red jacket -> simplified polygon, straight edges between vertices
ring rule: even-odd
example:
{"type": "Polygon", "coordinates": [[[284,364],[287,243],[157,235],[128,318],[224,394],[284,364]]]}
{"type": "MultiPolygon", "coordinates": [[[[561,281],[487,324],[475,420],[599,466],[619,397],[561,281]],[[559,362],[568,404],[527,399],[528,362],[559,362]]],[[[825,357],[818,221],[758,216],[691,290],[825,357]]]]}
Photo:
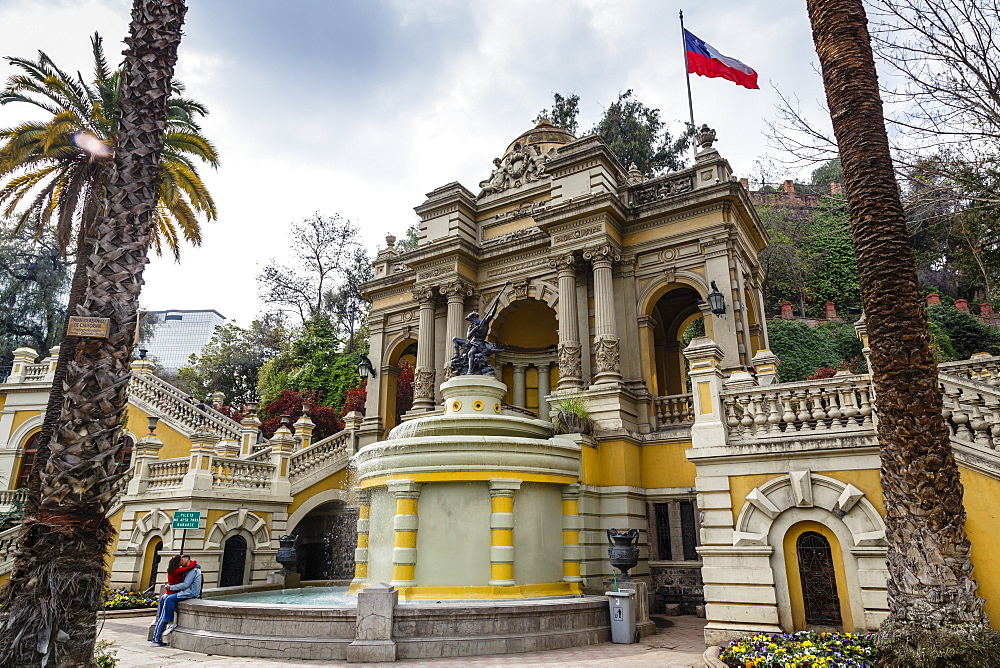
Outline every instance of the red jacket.
{"type": "Polygon", "coordinates": [[[198,564],[193,559],[187,567],[180,567],[171,573],[168,573],[167,578],[167,585],[173,585],[179,584],[183,581],[186,574],[198,564]]]}

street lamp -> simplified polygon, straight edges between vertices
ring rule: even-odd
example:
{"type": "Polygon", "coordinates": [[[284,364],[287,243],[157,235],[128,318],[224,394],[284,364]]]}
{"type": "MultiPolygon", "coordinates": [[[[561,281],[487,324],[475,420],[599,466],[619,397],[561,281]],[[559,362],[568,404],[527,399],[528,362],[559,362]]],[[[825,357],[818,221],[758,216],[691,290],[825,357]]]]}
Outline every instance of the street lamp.
{"type": "Polygon", "coordinates": [[[371,361],[366,354],[361,353],[358,365],[358,370],[360,378],[364,381],[376,375],[373,365],[371,361]]]}
{"type": "Polygon", "coordinates": [[[721,316],[725,314],[726,310],[725,299],[723,294],[718,289],[715,281],[713,280],[711,284],[712,291],[707,296],[708,303],[713,314],[717,316],[721,316]]]}

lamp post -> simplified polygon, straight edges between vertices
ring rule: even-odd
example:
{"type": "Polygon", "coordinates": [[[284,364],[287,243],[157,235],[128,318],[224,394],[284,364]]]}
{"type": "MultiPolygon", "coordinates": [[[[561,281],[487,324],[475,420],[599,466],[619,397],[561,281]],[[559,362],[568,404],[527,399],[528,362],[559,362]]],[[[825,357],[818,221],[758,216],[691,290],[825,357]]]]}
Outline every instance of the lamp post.
{"type": "Polygon", "coordinates": [[[715,281],[713,280],[711,284],[712,291],[707,296],[708,303],[713,314],[720,317],[726,313],[725,297],[718,289],[715,281]]]}

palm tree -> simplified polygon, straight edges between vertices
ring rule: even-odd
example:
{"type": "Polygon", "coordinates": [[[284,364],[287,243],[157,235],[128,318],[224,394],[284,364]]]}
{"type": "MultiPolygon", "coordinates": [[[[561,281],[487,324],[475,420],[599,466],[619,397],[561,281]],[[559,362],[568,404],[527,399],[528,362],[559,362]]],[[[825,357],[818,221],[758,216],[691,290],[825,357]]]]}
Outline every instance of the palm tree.
{"type": "Polygon", "coordinates": [[[0,592],[4,621],[0,626],[0,664],[23,666],[92,666],[97,614],[106,573],[103,560],[115,532],[104,513],[115,492],[117,432],[127,399],[126,390],[142,278],[160,198],[161,161],[173,72],[186,8],[182,0],[134,0],[124,68],[115,154],[106,181],[104,197],[87,236],[86,250],[91,261],[78,314],[109,319],[107,338],[82,338],[73,351],[73,362],[66,368],[64,405],[41,482],[40,507],[25,515],[14,570],[6,587],[0,592]]]}
{"type": "Polygon", "coordinates": [[[923,305],[888,144],[878,83],[862,0],[807,0],[816,48],[821,65],[828,102],[842,162],[863,303],[868,325],[873,383],[877,397],[878,433],[881,449],[881,477],[886,510],[890,614],[879,635],[883,665],[932,666],[944,665],[995,666],[1000,662],[972,572],[970,544],[964,530],[963,488],[942,414],[942,399],[923,305]]]}
{"type": "MultiPolygon", "coordinates": [[[[54,220],[60,245],[65,253],[75,232],[76,263],[67,312],[73,316],[83,295],[88,262],[82,247],[103,201],[112,165],[111,155],[120,127],[123,71],[109,69],[99,34],[91,38],[94,61],[94,79],[89,84],[81,75],[71,76],[57,66],[47,54],[40,51],[36,60],[13,57],[7,59],[23,73],[10,77],[0,95],[0,105],[19,102],[31,105],[51,116],[47,121],[29,121],[0,131],[0,202],[5,216],[15,216],[16,227],[31,225],[37,235],[54,220]]],[[[184,85],[174,80],[168,110],[158,203],[155,210],[153,244],[159,255],[166,246],[178,260],[181,237],[193,245],[201,245],[200,215],[210,222],[217,217],[216,205],[200,177],[195,161],[199,160],[217,168],[219,154],[202,132],[197,120],[208,113],[204,105],[182,96],[184,85]]],[[[43,461],[62,403],[63,376],[77,340],[64,335],[42,431],[38,461],[43,461]]],[[[37,492],[37,477],[31,477],[31,488],[37,492]]]]}

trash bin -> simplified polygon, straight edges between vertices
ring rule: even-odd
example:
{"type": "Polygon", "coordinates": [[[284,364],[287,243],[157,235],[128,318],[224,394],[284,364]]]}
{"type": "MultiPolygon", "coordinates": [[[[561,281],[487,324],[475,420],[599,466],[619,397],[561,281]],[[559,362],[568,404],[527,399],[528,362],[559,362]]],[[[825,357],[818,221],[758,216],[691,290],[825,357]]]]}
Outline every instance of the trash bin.
{"type": "Polygon", "coordinates": [[[611,622],[612,643],[629,644],[636,642],[636,623],[635,590],[622,590],[615,592],[606,592],[609,602],[611,622]]]}

